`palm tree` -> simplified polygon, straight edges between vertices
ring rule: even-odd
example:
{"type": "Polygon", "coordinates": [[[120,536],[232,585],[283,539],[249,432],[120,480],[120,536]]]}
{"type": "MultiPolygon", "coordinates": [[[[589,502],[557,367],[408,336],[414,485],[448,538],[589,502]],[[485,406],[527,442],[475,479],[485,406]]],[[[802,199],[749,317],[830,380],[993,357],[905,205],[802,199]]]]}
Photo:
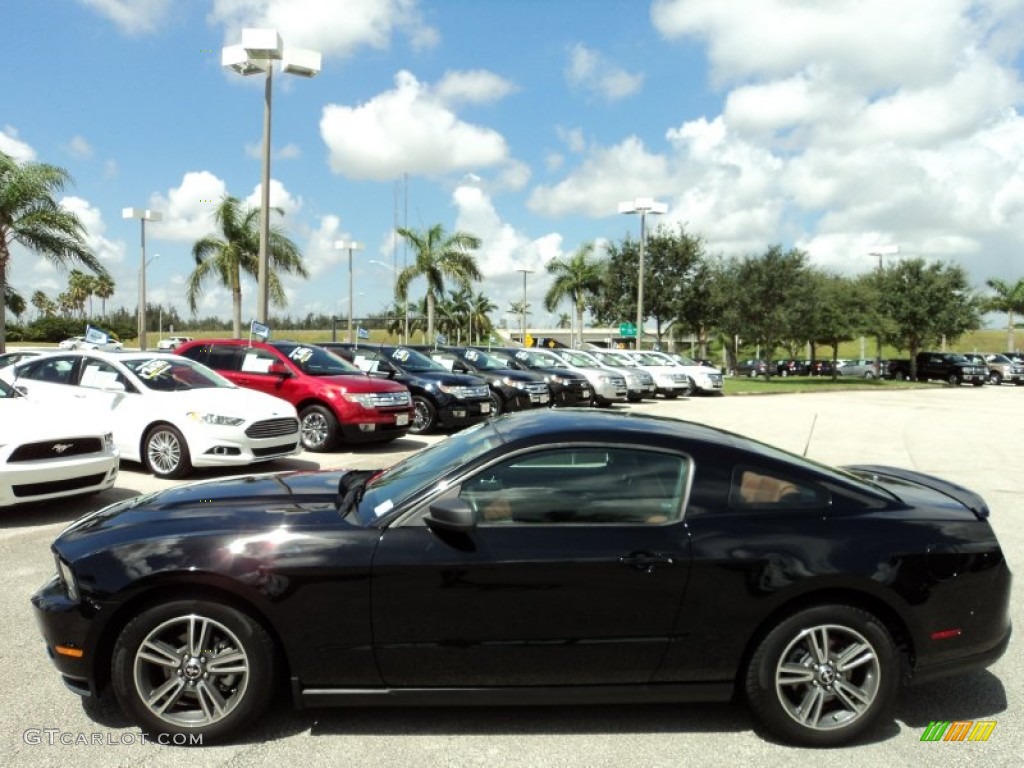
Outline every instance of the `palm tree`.
{"type": "Polygon", "coordinates": [[[84,317],[85,313],[85,304],[92,294],[92,281],[91,277],[77,269],[71,271],[69,276],[68,293],[75,307],[80,315],[84,317]]]}
{"type": "MultiPolygon", "coordinates": [[[[80,263],[100,275],[106,271],[85,244],[85,227],[75,214],[61,207],[54,197],[72,180],[65,169],[47,164],[31,162],[19,164],[9,155],[0,151],[0,295],[7,295],[7,273],[11,260],[11,244],[16,243],[41,255],[60,267],[65,267],[70,263],[80,263]]],[[[0,311],[0,353],[5,352],[6,330],[5,312],[0,311]]]]}
{"type": "Polygon", "coordinates": [[[36,309],[40,317],[50,316],[55,313],[56,309],[55,303],[41,290],[37,290],[32,294],[31,301],[32,306],[36,309]]]}
{"type": "Polygon", "coordinates": [[[576,312],[577,319],[576,328],[582,343],[583,316],[586,300],[594,295],[601,289],[604,264],[592,259],[594,248],[593,242],[584,243],[568,260],[554,259],[546,265],[546,271],[556,277],[545,295],[544,302],[545,308],[552,313],[559,302],[566,298],[570,299],[576,312]]]}
{"type": "Polygon", "coordinates": [[[94,295],[101,300],[101,312],[102,316],[106,316],[105,303],[107,299],[111,298],[115,291],[116,285],[113,279],[108,275],[100,275],[95,278],[93,291],[94,295]]]}
{"type": "Polygon", "coordinates": [[[489,336],[493,328],[493,324],[488,314],[498,309],[498,305],[481,292],[472,297],[469,304],[470,344],[476,343],[482,340],[485,334],[489,336]]]}
{"type": "Polygon", "coordinates": [[[400,299],[407,299],[409,284],[420,276],[426,280],[427,337],[431,343],[434,339],[434,312],[436,297],[445,295],[445,278],[453,280],[459,287],[466,287],[473,281],[481,280],[482,276],[472,252],[481,246],[480,238],[468,233],[458,231],[446,237],[442,224],[436,224],[428,230],[422,231],[401,227],[396,232],[411,245],[415,253],[414,262],[400,272],[396,281],[396,293],[400,299]]]}
{"type": "Polygon", "coordinates": [[[24,312],[26,308],[26,303],[23,297],[12,286],[5,286],[4,301],[4,308],[19,318],[24,312]]]}
{"type": "Polygon", "coordinates": [[[1014,285],[998,278],[993,278],[986,281],[987,286],[997,293],[986,302],[986,308],[990,311],[1005,312],[1008,318],[1007,333],[1007,351],[1015,351],[1014,334],[1014,316],[1024,314],[1024,278],[1019,279],[1014,285]]]}
{"type": "Polygon", "coordinates": [[[557,327],[561,329],[571,328],[572,324],[572,319],[570,314],[564,312],[559,314],[557,323],[557,327]]]}
{"type": "MultiPolygon", "coordinates": [[[[194,243],[192,251],[196,267],[188,278],[187,295],[190,310],[195,313],[204,282],[213,276],[232,293],[233,325],[235,339],[241,337],[241,278],[242,272],[258,279],[260,209],[244,206],[238,198],[225,195],[213,215],[223,237],[207,236],[194,243]]],[[[277,228],[271,227],[268,245],[268,259],[267,288],[271,303],[279,307],[287,306],[287,299],[276,271],[308,277],[297,246],[277,228]]],[[[275,212],[282,213],[281,209],[273,208],[275,212]]]]}

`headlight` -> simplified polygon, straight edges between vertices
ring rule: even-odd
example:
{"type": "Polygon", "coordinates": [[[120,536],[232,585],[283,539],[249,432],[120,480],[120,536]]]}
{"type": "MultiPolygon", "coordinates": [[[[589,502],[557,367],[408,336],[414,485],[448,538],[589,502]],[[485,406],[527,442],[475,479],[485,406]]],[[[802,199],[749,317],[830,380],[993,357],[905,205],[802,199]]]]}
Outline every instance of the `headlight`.
{"type": "Polygon", "coordinates": [[[114,449],[114,442],[112,433],[107,432],[103,436],[103,444],[105,449],[114,449]]]}
{"type": "Polygon", "coordinates": [[[603,374],[598,374],[596,377],[598,382],[603,384],[607,384],[613,381],[611,376],[603,374]]]}
{"type": "Polygon", "coordinates": [[[560,376],[556,375],[551,375],[547,377],[547,380],[556,384],[563,384],[568,383],[566,379],[560,376]]]}
{"type": "Polygon", "coordinates": [[[58,575],[70,600],[77,601],[81,598],[76,578],[70,568],[59,556],[55,554],[55,559],[58,575]]]}
{"type": "Polygon", "coordinates": [[[525,382],[519,381],[506,376],[501,379],[501,381],[504,385],[512,387],[521,389],[525,387],[525,382]]]}
{"type": "Polygon", "coordinates": [[[374,408],[375,396],[371,393],[341,393],[344,399],[349,402],[358,404],[365,408],[374,408]]]}
{"type": "Polygon", "coordinates": [[[189,412],[187,416],[198,422],[210,425],[227,426],[237,426],[243,424],[245,420],[244,418],[226,416],[217,414],[193,412],[189,412]]]}

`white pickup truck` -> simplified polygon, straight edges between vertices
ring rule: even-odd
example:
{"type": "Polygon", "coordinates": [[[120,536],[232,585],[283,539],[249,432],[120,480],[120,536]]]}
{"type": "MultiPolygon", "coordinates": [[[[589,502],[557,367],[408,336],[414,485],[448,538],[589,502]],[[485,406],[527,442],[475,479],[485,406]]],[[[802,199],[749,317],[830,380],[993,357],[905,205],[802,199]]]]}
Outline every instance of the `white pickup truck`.
{"type": "Polygon", "coordinates": [[[192,341],[193,337],[179,336],[172,336],[165,339],[158,340],[157,349],[162,350],[174,350],[183,344],[192,341]]]}

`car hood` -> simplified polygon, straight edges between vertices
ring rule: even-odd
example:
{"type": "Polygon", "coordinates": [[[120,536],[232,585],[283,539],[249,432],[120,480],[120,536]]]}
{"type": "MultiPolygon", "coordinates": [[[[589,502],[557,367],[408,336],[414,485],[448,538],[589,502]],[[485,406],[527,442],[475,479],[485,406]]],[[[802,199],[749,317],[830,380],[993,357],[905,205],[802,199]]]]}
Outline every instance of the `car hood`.
{"type": "Polygon", "coordinates": [[[54,543],[55,548],[70,561],[102,547],[134,541],[159,539],[182,535],[193,536],[329,526],[336,526],[341,518],[336,506],[340,482],[350,472],[346,470],[332,470],[257,474],[189,483],[116,503],[80,518],[64,529],[54,543]]]}
{"type": "Polygon", "coordinates": [[[58,401],[43,403],[24,397],[0,399],[0,421],[5,436],[15,436],[18,442],[33,442],[81,436],[93,436],[102,435],[111,431],[100,419],[69,404],[58,401]]]}
{"type": "Polygon", "coordinates": [[[219,415],[243,416],[248,420],[253,421],[278,417],[296,417],[296,410],[291,404],[280,398],[261,392],[244,388],[224,387],[202,388],[176,392],[155,392],[151,394],[178,400],[181,407],[190,412],[201,410],[215,410],[219,415]]]}

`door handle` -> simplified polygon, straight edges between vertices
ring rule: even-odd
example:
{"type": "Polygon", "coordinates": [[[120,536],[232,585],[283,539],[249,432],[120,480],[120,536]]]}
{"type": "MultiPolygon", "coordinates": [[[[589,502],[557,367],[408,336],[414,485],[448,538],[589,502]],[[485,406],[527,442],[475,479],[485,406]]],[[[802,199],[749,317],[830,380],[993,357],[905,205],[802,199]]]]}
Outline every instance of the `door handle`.
{"type": "Polygon", "coordinates": [[[635,570],[643,571],[648,573],[653,572],[654,568],[659,565],[673,565],[674,561],[672,557],[668,555],[643,552],[641,553],[633,553],[619,559],[620,564],[635,570]]]}

